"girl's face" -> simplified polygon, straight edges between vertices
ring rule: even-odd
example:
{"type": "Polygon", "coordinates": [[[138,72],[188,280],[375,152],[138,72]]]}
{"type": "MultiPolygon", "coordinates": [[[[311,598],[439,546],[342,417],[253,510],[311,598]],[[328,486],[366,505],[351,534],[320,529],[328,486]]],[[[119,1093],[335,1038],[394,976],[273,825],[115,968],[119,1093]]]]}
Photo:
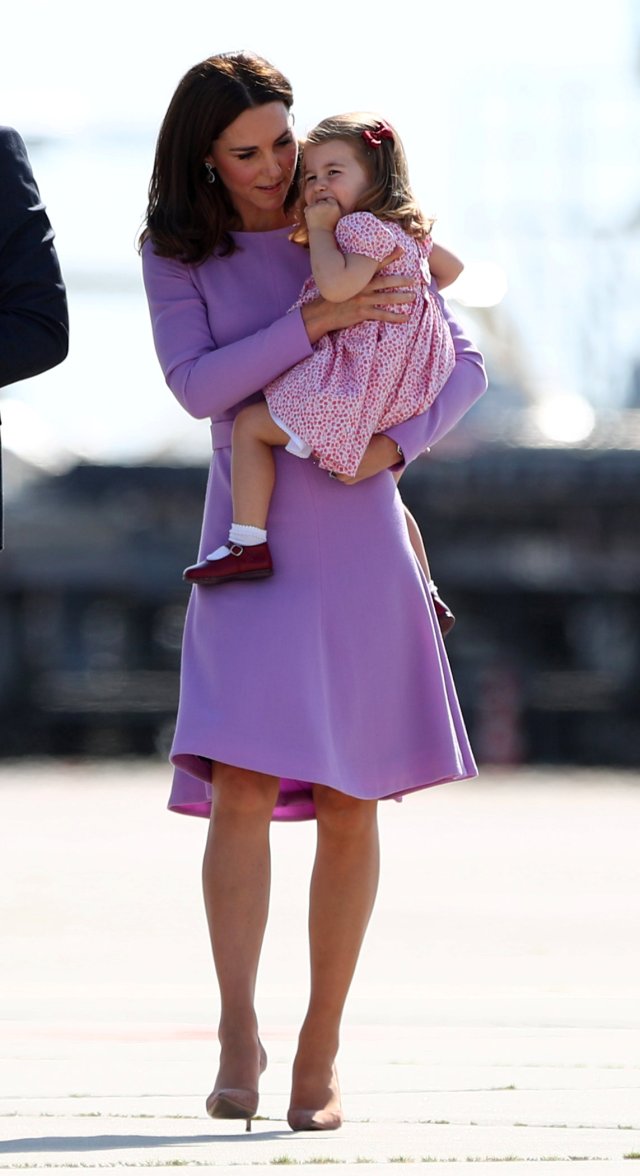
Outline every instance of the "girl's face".
{"type": "Polygon", "coordinates": [[[341,215],[346,215],[354,211],[364,193],[371,185],[371,179],[356,147],[345,140],[335,139],[316,144],[308,144],[304,151],[304,201],[306,205],[312,205],[328,197],[333,198],[339,206],[341,215]]]}
{"type": "Polygon", "coordinates": [[[286,225],[289,219],[282,208],[294,175],[297,158],[297,143],[292,133],[289,112],[282,102],[273,102],[246,110],[234,120],[212,144],[210,153],[206,158],[216,169],[216,179],[223,182],[245,231],[265,231],[286,225]]]}

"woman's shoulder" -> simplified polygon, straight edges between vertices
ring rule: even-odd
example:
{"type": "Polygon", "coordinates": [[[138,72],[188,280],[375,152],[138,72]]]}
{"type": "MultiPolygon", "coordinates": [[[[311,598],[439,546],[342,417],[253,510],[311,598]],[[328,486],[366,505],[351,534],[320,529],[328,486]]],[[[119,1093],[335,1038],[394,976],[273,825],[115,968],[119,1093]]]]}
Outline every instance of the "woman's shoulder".
{"type": "Polygon", "coordinates": [[[199,288],[212,269],[217,270],[221,262],[232,262],[237,253],[227,257],[214,253],[197,262],[186,260],[176,256],[168,256],[157,251],[151,238],[147,237],[140,248],[144,282],[169,280],[189,283],[199,288]]]}
{"type": "Polygon", "coordinates": [[[187,264],[178,258],[166,256],[157,252],[153,241],[150,236],[146,236],[140,248],[140,254],[144,272],[158,272],[169,271],[173,269],[184,270],[188,268],[187,264]]]}
{"type": "Polygon", "coordinates": [[[152,241],[148,237],[140,248],[143,282],[148,297],[152,302],[190,298],[199,290],[200,281],[197,275],[197,267],[178,258],[165,256],[156,252],[152,241]]]}

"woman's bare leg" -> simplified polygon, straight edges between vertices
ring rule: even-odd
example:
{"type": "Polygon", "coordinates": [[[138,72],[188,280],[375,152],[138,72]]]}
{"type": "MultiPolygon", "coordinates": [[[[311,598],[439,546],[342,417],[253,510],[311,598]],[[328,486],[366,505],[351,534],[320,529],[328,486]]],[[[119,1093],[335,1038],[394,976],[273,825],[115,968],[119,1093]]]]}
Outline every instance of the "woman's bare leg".
{"type": "Polygon", "coordinates": [[[203,890],[213,956],[220,992],[221,1010],[219,1027],[220,1065],[214,1091],[231,1088],[257,1091],[260,1068],[260,1050],[254,1000],[257,971],[268,911],[270,882],[270,858],[269,831],[272,812],[278,793],[278,778],[217,763],[213,767],[212,782],[213,796],[211,818],[203,865],[203,890]]]}
{"type": "Polygon", "coordinates": [[[339,1092],[334,1064],[338,1048],[341,1018],[376,895],[379,875],[379,846],[377,824],[377,802],[352,798],[326,787],[316,786],[313,791],[317,814],[317,851],[311,883],[309,921],[311,977],[310,1001],[300,1034],[294,1066],[289,1121],[294,1130],[307,1128],[328,1129],[340,1126],[342,1120],[339,1092]]]}
{"type": "Polygon", "coordinates": [[[285,446],[290,438],[271,418],[266,403],[262,402],[248,406],[235,417],[232,436],[232,468],[231,472],[233,511],[233,523],[265,529],[271,499],[275,482],[275,465],[272,446],[285,446]]]}

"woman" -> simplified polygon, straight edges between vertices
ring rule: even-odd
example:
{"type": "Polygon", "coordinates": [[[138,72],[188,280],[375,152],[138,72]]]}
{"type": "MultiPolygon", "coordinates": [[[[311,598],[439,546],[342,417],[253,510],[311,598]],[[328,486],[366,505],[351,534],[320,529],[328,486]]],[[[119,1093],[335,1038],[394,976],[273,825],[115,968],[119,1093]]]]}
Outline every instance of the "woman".
{"type": "MultiPolygon", "coordinates": [[[[318,842],[310,896],[311,993],[294,1063],[288,1122],[293,1130],[338,1128],[343,1120],[335,1067],[341,1015],[375,897],[378,874],[377,799],[476,775],[432,604],[410,546],[391,468],[411,459],[448,430],[486,388],[481,358],[450,319],[456,352],[455,371],[431,410],[372,440],[355,479],[331,479],[314,465],[277,451],[277,478],[270,516],[277,575],[259,585],[238,583],[213,590],[194,588],[184,634],[180,709],[172,755],[176,772],[169,806],[175,811],[211,816],[203,869],[205,903],[221,1000],[219,1073],[206,1105],[211,1117],[251,1118],[258,1106],[258,1078],[266,1063],[254,1009],[256,976],[268,909],[270,820],[317,818],[318,842]]],[[[291,128],[292,89],[286,78],[259,57],[238,53],[209,58],[188,72],[175,93],[159,134],[142,258],[156,347],[169,387],[192,416],[211,419],[214,453],[204,511],[201,558],[231,523],[230,440],[233,417],[269,381],[310,353],[314,342],[327,332],[370,319],[392,321],[395,311],[377,309],[377,303],[405,305],[414,294],[388,291],[396,278],[376,279],[358,297],[338,305],[317,301],[287,315],[309,270],[308,253],[288,240],[296,189],[297,146],[291,128]]]]}

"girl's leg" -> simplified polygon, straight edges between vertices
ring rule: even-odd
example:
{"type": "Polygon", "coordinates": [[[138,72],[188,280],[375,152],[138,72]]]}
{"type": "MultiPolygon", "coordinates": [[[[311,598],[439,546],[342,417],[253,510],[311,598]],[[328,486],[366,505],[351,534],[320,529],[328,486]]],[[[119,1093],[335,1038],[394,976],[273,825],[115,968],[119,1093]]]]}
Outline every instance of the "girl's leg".
{"type": "Polygon", "coordinates": [[[266,403],[262,402],[247,407],[240,412],[234,422],[232,438],[232,479],[233,523],[239,525],[265,529],[269,506],[275,482],[275,467],[272,446],[285,446],[290,438],[271,418],[266,403]]]}
{"type": "Polygon", "coordinates": [[[213,1092],[225,1089],[257,1091],[261,1058],[254,998],[257,971],[268,911],[270,880],[269,826],[278,791],[278,780],[274,777],[218,763],[213,768],[211,818],[203,865],[203,885],[205,905],[221,1003],[219,1038],[221,1049],[220,1066],[213,1092]]]}
{"type": "MultiPolygon", "coordinates": [[[[415,519],[403,502],[406,523],[411,545],[428,582],[431,582],[431,574],[425,547],[421,532],[415,519]]],[[[394,471],[394,477],[397,485],[398,484],[404,470],[394,471]]]]}
{"type": "Polygon", "coordinates": [[[455,623],[455,617],[450,608],[440,596],[438,589],[432,578],[429,564],[421,532],[415,519],[404,504],[405,519],[412,548],[423,571],[426,579],[429,591],[433,601],[439,626],[443,635],[446,636],[451,630],[455,623]]]}
{"type": "Polygon", "coordinates": [[[431,573],[424,543],[421,532],[415,519],[404,503],[404,507],[405,519],[409,535],[410,542],[414,552],[428,582],[431,582],[431,573]]]}
{"type": "Polygon", "coordinates": [[[232,484],[232,522],[227,542],[206,555],[205,559],[185,569],[182,577],[188,582],[200,585],[222,584],[227,581],[243,579],[262,579],[273,574],[273,566],[267,542],[266,522],[275,480],[275,467],[272,446],[288,444],[289,437],[271,418],[265,402],[248,406],[239,413],[234,422],[232,436],[231,480],[232,484]]]}
{"type": "Polygon", "coordinates": [[[379,849],[377,823],[377,802],[354,799],[327,787],[315,786],[314,793],[317,816],[317,851],[311,883],[309,921],[311,980],[309,1005],[301,1030],[294,1064],[289,1123],[294,1130],[337,1128],[343,1122],[334,1063],[338,1048],[341,1017],[375,899],[379,873],[379,849]]]}

